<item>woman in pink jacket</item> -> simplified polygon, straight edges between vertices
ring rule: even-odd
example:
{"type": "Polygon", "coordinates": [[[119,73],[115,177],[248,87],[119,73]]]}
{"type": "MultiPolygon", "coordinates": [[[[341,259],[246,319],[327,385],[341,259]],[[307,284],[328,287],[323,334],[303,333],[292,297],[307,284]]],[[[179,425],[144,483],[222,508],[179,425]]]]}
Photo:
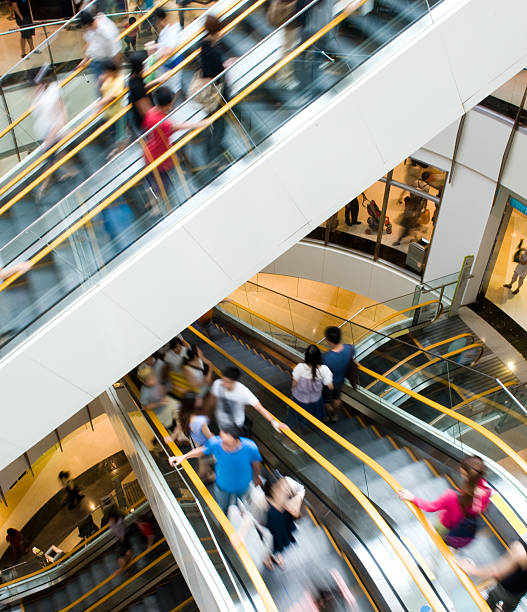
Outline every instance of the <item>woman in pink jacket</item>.
{"type": "Polygon", "coordinates": [[[426,512],[440,512],[439,519],[441,524],[438,529],[448,545],[457,548],[462,548],[471,542],[475,536],[478,526],[478,516],[486,510],[489,504],[492,491],[484,479],[485,467],[481,457],[471,456],[464,458],[460,466],[461,484],[457,490],[450,489],[434,501],[429,502],[416,497],[410,492],[406,490],[399,491],[399,496],[402,500],[410,502],[426,512]]]}

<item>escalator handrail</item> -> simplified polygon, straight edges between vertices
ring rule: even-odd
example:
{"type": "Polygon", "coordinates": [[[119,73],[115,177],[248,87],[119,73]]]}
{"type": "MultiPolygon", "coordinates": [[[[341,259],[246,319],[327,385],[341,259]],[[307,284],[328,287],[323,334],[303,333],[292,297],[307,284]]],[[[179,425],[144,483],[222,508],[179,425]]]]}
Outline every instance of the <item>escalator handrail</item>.
{"type": "MultiPolygon", "coordinates": [[[[126,86],[112,101],[92,113],[45,151],[5,184],[0,187],[0,197],[51,156],[115,104],[119,104],[129,90],[126,86]]],[[[35,187],[48,177],[102,133],[121,118],[132,108],[132,104],[127,104],[89,135],[81,142],[55,162],[28,185],[12,197],[0,207],[0,216],[4,213],[35,187]]],[[[181,43],[166,57],[159,60],[143,74],[147,76],[183,49],[194,42],[205,30],[204,25],[181,43]]],[[[222,29],[219,34],[223,35],[238,24],[245,17],[267,0],[257,0],[249,8],[222,29]]],[[[199,55],[199,49],[194,51],[176,66],[167,72],[167,79],[171,78],[199,55]]],[[[244,0],[235,0],[217,15],[219,17],[236,8],[244,0]]],[[[161,86],[161,82],[148,87],[147,93],[151,93],[161,86]]],[[[169,0],[161,0],[160,5],[169,0]]],[[[31,113],[31,108],[26,112],[31,113]]]]}
{"type": "MultiPolygon", "coordinates": [[[[426,347],[427,350],[433,349],[456,340],[469,337],[472,339],[471,344],[474,343],[474,337],[472,333],[468,332],[459,334],[450,338],[436,342],[426,347]]],[[[393,366],[383,373],[383,375],[387,376],[392,373],[400,367],[423,353],[422,349],[418,348],[418,349],[408,356],[398,362],[393,366]]],[[[374,385],[376,381],[373,381],[367,385],[366,385],[365,389],[370,389],[374,385]]]]}
{"type": "MultiPolygon", "coordinates": [[[[91,210],[75,222],[66,230],[54,239],[28,260],[31,267],[50,253],[78,230],[86,225],[103,210],[111,204],[192,140],[207,128],[200,127],[188,131],[180,138],[169,149],[139,171],[129,180],[100,202],[91,210]]],[[[257,78],[244,89],[223,105],[208,118],[211,124],[228,112],[251,93],[299,55],[347,18],[368,1],[366,0],[353,0],[335,17],[326,25],[280,59],[270,68],[257,78]]],[[[4,290],[23,275],[26,271],[18,271],[4,280],[0,287],[0,292],[4,290]]],[[[224,73],[221,73],[217,78],[222,77],[224,73]]],[[[266,37],[261,43],[269,39],[266,37]]],[[[296,15],[290,19],[295,20],[296,15]]],[[[276,30],[268,36],[275,34],[276,30]]]]}
{"type": "Polygon", "coordinates": [[[382,326],[388,321],[401,315],[415,310],[424,307],[434,304],[439,304],[436,315],[431,322],[433,322],[442,314],[443,310],[443,305],[442,300],[434,299],[408,307],[402,310],[392,313],[384,319],[380,321],[377,325],[382,326]]]}
{"type": "MultiPolygon", "coordinates": [[[[179,471],[183,470],[186,474],[227,536],[238,556],[267,610],[277,610],[276,605],[250,555],[245,545],[241,540],[231,523],[219,506],[214,498],[203,483],[189,462],[185,460],[177,470],[179,471]]],[[[170,435],[153,410],[147,410],[146,412],[161,436],[164,441],[170,435]]],[[[173,442],[165,442],[175,456],[183,454],[177,445],[173,442]]],[[[163,444],[160,444],[166,455],[170,456],[163,444]]]]}
{"type": "MultiPolygon", "coordinates": [[[[89,590],[84,592],[81,596],[60,610],[59,612],[67,612],[72,609],[91,595],[122,573],[121,569],[117,569],[104,579],[89,590]]],[[[153,544],[150,548],[146,549],[134,557],[127,563],[123,569],[123,571],[128,569],[138,561],[167,540],[163,536],[153,544]]]]}
{"type": "MultiPolygon", "coordinates": [[[[404,382],[416,374],[440,361],[444,360],[472,349],[477,348],[481,349],[479,353],[481,355],[484,349],[484,345],[480,342],[473,342],[475,343],[458,348],[436,357],[416,367],[408,373],[398,379],[399,384],[404,382]]],[[[381,398],[389,391],[387,390],[380,394],[381,398]]]]}
{"type": "MultiPolygon", "coordinates": [[[[426,582],[421,580],[420,572],[414,574],[414,569],[407,562],[409,557],[413,564],[416,563],[399,541],[392,528],[385,521],[370,501],[348,477],[289,428],[282,432],[296,444],[299,448],[311,457],[353,495],[384,535],[406,568],[429,603],[430,587],[426,582]]],[[[334,441],[356,457],[375,472],[396,492],[403,488],[388,471],[374,460],[285,395],[192,326],[189,326],[189,330],[230,361],[238,368],[291,408],[334,441]]],[[[420,509],[409,502],[404,502],[423,526],[480,610],[488,612],[489,608],[470,578],[457,564],[450,550],[420,509]]],[[[273,416],[271,412],[266,408],[267,412],[273,416]]]]}
{"type": "MultiPolygon", "coordinates": [[[[168,2],[168,0],[159,0],[156,4],[134,23],[130,25],[124,30],[118,34],[116,40],[122,40],[129,32],[138,27],[145,21],[159,8],[168,2]]],[[[29,116],[32,110],[31,106],[26,110],[20,116],[0,131],[0,139],[17,126],[22,121],[29,116]]],[[[78,76],[91,62],[91,59],[82,66],[78,67],[69,75],[64,79],[58,83],[61,88],[78,76]]],[[[156,69],[172,56],[170,56],[161,61],[158,66],[156,63],[152,68],[152,72],[156,69]]],[[[73,19],[77,18],[76,14],[73,19]]]]}
{"type": "MultiPolygon", "coordinates": [[[[495,445],[506,455],[527,475],[527,462],[515,451],[511,447],[492,432],[469,418],[458,414],[454,411],[424,396],[393,381],[388,378],[369,369],[359,363],[359,369],[373,378],[390,386],[440,412],[452,417],[455,420],[459,421],[473,429],[495,445]]],[[[275,324],[270,320],[243,306],[230,299],[231,303],[257,317],[270,322],[291,335],[309,344],[315,344],[323,351],[327,351],[327,347],[316,343],[283,326],[275,324]]]]}
{"type": "MultiPolygon", "coordinates": [[[[107,530],[109,526],[107,524],[101,527],[87,538],[78,543],[72,550],[66,553],[59,559],[38,570],[16,578],[1,584],[0,585],[0,592],[6,587],[10,586],[16,583],[33,577],[40,574],[54,569],[68,559],[82,548],[85,548],[88,544],[107,530]]],[[[136,508],[138,504],[141,504],[147,500],[144,496],[125,509],[125,514],[129,513],[132,509],[136,508]]]]}
{"type": "MultiPolygon", "coordinates": [[[[172,554],[170,549],[163,553],[158,557],[135,573],[134,575],[128,578],[119,585],[117,586],[111,591],[103,596],[93,604],[83,610],[83,612],[91,612],[96,609],[106,601],[112,597],[121,590],[165,559],[172,554]]],[[[64,608],[64,610],[68,610],[70,608],[64,608]]],[[[63,610],[58,612],[64,612],[63,610]]]]}

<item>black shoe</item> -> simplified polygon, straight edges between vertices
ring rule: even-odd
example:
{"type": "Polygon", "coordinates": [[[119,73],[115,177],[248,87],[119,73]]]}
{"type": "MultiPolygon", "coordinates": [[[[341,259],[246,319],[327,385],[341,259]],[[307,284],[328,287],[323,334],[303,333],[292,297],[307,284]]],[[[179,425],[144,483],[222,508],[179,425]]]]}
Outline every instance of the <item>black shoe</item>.
{"type": "Polygon", "coordinates": [[[503,287],[510,289],[512,289],[512,283],[508,284],[504,284],[503,287]]]}
{"type": "Polygon", "coordinates": [[[517,290],[513,290],[512,293],[516,295],[517,294],[519,293],[519,289],[515,289],[517,290]]]}
{"type": "Polygon", "coordinates": [[[353,225],[360,225],[361,223],[360,221],[356,221],[351,224],[353,225]]]}

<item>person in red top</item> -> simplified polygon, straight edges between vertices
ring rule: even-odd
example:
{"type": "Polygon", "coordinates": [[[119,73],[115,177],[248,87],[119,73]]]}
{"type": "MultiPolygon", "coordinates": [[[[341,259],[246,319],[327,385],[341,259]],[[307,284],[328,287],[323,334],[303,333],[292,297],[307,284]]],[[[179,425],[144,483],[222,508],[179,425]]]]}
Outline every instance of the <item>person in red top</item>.
{"type": "MultiPolygon", "coordinates": [[[[171,147],[170,138],[174,133],[180,130],[205,127],[210,123],[206,120],[194,123],[185,122],[181,123],[174,123],[167,117],[173,103],[174,95],[170,88],[163,86],[157,90],[155,97],[155,105],[147,111],[144,117],[142,127],[147,132],[144,150],[145,161],[147,165],[156,160],[171,147]]],[[[173,155],[158,165],[148,176],[148,181],[155,192],[165,197],[171,185],[170,172],[174,166],[173,155]]]]}
{"type": "Polygon", "coordinates": [[[492,492],[488,484],[484,479],[485,469],[482,459],[476,456],[471,456],[463,459],[460,467],[461,483],[458,490],[450,489],[434,501],[430,502],[416,497],[410,492],[406,490],[399,491],[399,496],[402,500],[411,502],[426,512],[440,512],[439,518],[441,525],[439,529],[447,544],[455,548],[461,548],[472,542],[477,530],[477,517],[487,509],[492,492]]]}

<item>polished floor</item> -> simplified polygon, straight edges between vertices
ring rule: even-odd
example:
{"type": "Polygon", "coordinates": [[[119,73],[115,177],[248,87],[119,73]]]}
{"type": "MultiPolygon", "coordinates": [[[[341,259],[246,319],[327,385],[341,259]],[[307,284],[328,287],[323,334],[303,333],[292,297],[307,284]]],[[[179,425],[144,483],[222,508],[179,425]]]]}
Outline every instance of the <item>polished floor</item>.
{"type": "MultiPolygon", "coordinates": [[[[106,414],[94,419],[94,432],[88,424],[76,430],[62,440],[62,453],[57,445],[44,455],[42,460],[36,463],[33,477],[28,470],[6,494],[7,508],[3,503],[0,507],[0,557],[5,553],[7,546],[4,535],[8,527],[20,529],[30,522],[31,518],[62,490],[57,475],[62,470],[69,471],[72,478],[76,478],[94,466],[99,465],[109,457],[123,450],[106,414]]],[[[70,512],[67,508],[63,508],[58,516],[48,517],[43,523],[47,527],[36,540],[29,543],[45,550],[51,542],[59,546],[72,547],[79,541],[78,536],[71,537],[77,522],[100,504],[103,497],[112,491],[107,480],[86,487],[85,496],[80,507],[70,512]]]]}
{"type": "Polygon", "coordinates": [[[502,286],[510,282],[516,264],[512,259],[522,237],[527,248],[527,217],[518,211],[513,210],[493,271],[485,297],[501,309],[524,328],[527,328],[527,284],[526,282],[518,294],[513,294],[511,290],[502,286]]]}

